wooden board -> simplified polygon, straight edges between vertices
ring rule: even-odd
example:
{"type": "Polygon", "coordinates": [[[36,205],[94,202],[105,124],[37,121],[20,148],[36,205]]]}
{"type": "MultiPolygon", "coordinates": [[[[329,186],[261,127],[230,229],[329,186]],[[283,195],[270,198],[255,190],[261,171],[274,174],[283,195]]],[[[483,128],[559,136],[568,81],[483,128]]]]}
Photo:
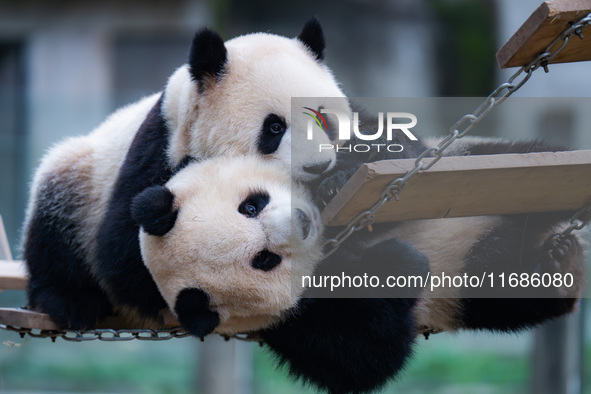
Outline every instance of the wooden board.
{"type": "Polygon", "coordinates": [[[28,281],[28,274],[24,262],[20,261],[16,261],[0,260],[0,290],[22,290],[26,288],[28,281]]]}
{"type": "MultiPolygon", "coordinates": [[[[501,48],[496,54],[497,62],[501,68],[524,66],[532,61],[559,35],[569,27],[569,22],[575,22],[584,17],[591,12],[591,0],[554,0],[542,3],[507,42],[501,48]]],[[[591,28],[586,28],[583,32],[585,39],[574,36],[560,54],[553,59],[550,63],[559,63],[591,60],[591,28]]]]}
{"type": "Polygon", "coordinates": [[[43,330],[57,330],[59,329],[55,323],[51,320],[47,314],[27,310],[18,308],[0,308],[0,324],[14,327],[25,328],[31,328],[43,330]]]}
{"type": "MultiPolygon", "coordinates": [[[[451,157],[444,157],[430,169],[413,177],[400,195],[400,201],[390,201],[377,212],[376,221],[383,222],[469,216],[575,210],[591,200],[591,150],[565,152],[451,157]]],[[[414,166],[414,158],[370,163],[361,167],[322,212],[323,222],[329,225],[343,225],[363,210],[373,205],[380,197],[382,190],[393,180],[403,175],[414,166]]]]}

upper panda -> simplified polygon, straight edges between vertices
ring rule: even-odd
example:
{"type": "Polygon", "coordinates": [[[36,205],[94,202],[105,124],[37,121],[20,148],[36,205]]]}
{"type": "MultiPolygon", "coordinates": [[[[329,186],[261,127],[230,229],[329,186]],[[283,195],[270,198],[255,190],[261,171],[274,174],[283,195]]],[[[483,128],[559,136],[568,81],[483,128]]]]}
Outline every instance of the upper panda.
{"type": "MultiPolygon", "coordinates": [[[[44,157],[34,177],[25,223],[24,240],[24,256],[31,277],[28,288],[29,307],[47,312],[61,328],[82,328],[91,326],[114,310],[132,318],[151,321],[166,304],[142,262],[137,236],[139,228],[130,215],[130,203],[138,193],[153,185],[162,185],[189,162],[222,155],[257,155],[287,171],[291,169],[296,180],[308,181],[333,167],[336,159],[334,152],[298,158],[291,158],[290,139],[291,98],[297,96],[318,97],[312,105],[320,109],[324,104],[324,97],[344,97],[331,72],[323,62],[325,45],[321,25],[313,18],[306,23],[298,37],[293,39],[262,33],[241,36],[225,43],[216,32],[208,29],[199,30],[194,36],[187,63],[173,73],[164,90],[119,110],[88,135],[68,139],[51,148],[44,157]]],[[[331,142],[328,134],[319,132],[309,144],[331,142]]],[[[342,109],[349,112],[346,102],[342,109]]]]}
{"type": "Polygon", "coordinates": [[[321,239],[322,227],[319,212],[307,195],[296,184],[292,187],[289,173],[280,170],[275,166],[256,157],[218,157],[199,163],[193,163],[182,170],[163,186],[151,186],[133,199],[132,216],[141,226],[140,243],[143,260],[151,273],[170,309],[177,317],[182,326],[195,336],[202,337],[213,331],[227,335],[258,330],[279,321],[285,312],[295,306],[304,289],[299,278],[305,275],[311,275],[321,258],[321,239]]]}

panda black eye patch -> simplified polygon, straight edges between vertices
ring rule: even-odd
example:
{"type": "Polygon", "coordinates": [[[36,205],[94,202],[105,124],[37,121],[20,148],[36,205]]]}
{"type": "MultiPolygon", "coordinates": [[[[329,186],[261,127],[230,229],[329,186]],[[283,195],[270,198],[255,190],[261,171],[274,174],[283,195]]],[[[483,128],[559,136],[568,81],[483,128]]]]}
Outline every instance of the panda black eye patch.
{"type": "Polygon", "coordinates": [[[284,134],[287,129],[287,125],[284,118],[274,114],[268,114],[264,121],[258,140],[258,149],[261,154],[270,154],[275,152],[279,147],[284,134]]]}
{"type": "Polygon", "coordinates": [[[238,212],[245,216],[249,218],[253,218],[257,216],[265,207],[270,201],[270,197],[267,193],[261,192],[257,192],[255,193],[251,193],[246,199],[242,201],[238,208],[238,212]]]}
{"type": "Polygon", "coordinates": [[[252,267],[256,269],[261,270],[266,272],[271,270],[280,264],[281,260],[281,256],[280,256],[265,249],[258,253],[253,259],[251,263],[252,267]]]}

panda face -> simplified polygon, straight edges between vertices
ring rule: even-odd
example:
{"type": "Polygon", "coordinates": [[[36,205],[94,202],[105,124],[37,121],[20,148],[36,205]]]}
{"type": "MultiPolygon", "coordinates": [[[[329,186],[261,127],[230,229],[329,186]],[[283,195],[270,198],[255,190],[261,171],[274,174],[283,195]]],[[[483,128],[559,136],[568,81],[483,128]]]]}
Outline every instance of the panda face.
{"type": "Polygon", "coordinates": [[[293,190],[289,176],[275,166],[255,157],[217,158],[200,163],[191,164],[177,174],[163,187],[153,187],[142,193],[134,201],[133,216],[142,227],[140,242],[143,259],[170,308],[176,312],[181,324],[191,331],[192,323],[201,324],[203,312],[218,317],[208,330],[198,329],[191,333],[204,335],[213,330],[226,334],[256,330],[279,320],[283,312],[294,306],[302,292],[301,276],[311,274],[320,258],[320,239],[322,230],[319,213],[303,192],[293,190]]]}
{"type": "MultiPolygon", "coordinates": [[[[314,133],[313,139],[299,138],[306,133],[307,119],[292,125],[292,97],[310,97],[309,105],[314,108],[326,107],[327,98],[345,98],[344,93],[340,89],[331,72],[321,60],[324,43],[320,29],[320,37],[310,37],[310,28],[307,24],[299,37],[292,39],[269,34],[259,33],[239,37],[224,43],[219,38],[215,53],[222,54],[215,64],[222,64],[214,75],[197,72],[198,65],[189,64],[179,69],[171,78],[166,89],[163,111],[172,129],[172,138],[168,153],[173,165],[178,164],[186,156],[205,158],[222,155],[255,154],[275,163],[292,172],[295,180],[310,181],[332,168],[336,160],[336,152],[328,150],[319,153],[318,145],[332,143],[331,137],[325,132],[314,133]],[[297,150],[306,154],[292,154],[297,150]]],[[[346,100],[340,100],[346,107],[341,110],[351,113],[346,100]]],[[[194,43],[194,51],[205,51],[201,46],[194,43]]],[[[206,53],[212,52],[208,46],[206,53]]]]}

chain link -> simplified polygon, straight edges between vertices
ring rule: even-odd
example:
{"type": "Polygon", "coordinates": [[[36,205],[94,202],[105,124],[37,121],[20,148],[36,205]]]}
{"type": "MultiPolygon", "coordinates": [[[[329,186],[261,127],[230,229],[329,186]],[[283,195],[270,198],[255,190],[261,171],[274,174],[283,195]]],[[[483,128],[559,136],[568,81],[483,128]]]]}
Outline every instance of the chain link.
{"type": "Polygon", "coordinates": [[[591,202],[586,205],[579,210],[572,216],[570,220],[569,225],[560,235],[565,236],[571,233],[576,230],[580,230],[587,226],[591,220],[591,202]]]}
{"type": "MultiPolygon", "coordinates": [[[[0,329],[15,332],[19,334],[21,338],[28,336],[34,338],[49,338],[54,342],[59,338],[71,342],[81,342],[97,340],[112,342],[118,342],[134,340],[149,341],[164,341],[176,338],[184,338],[191,335],[179,326],[165,329],[123,329],[119,330],[109,329],[73,330],[42,330],[9,326],[0,324],[0,329]]],[[[226,340],[233,339],[250,342],[261,342],[260,338],[253,334],[237,334],[232,336],[222,335],[226,340]]]]}
{"type": "MultiPolygon", "coordinates": [[[[410,179],[416,174],[429,169],[443,157],[444,152],[454,141],[463,137],[467,134],[479,123],[497,106],[519,89],[530,79],[534,71],[541,67],[547,72],[548,63],[557,56],[565,47],[572,36],[577,35],[582,39],[582,30],[591,24],[591,13],[569,27],[547,46],[545,50],[527,65],[522,67],[509,78],[506,82],[499,85],[472,113],[462,116],[455,124],[450,127],[448,136],[440,141],[438,145],[427,148],[423,153],[416,158],[413,168],[407,171],[404,176],[395,179],[386,186],[379,199],[368,209],[355,216],[340,233],[325,242],[324,247],[326,257],[334,253],[343,242],[355,232],[360,230],[375,222],[375,214],[382,206],[393,199],[398,200],[398,195],[405,187],[410,179]]],[[[571,224],[565,231],[565,235],[573,231],[582,229],[590,220],[583,221],[579,218],[590,209],[587,207],[578,212],[571,220],[571,224]]]]}

